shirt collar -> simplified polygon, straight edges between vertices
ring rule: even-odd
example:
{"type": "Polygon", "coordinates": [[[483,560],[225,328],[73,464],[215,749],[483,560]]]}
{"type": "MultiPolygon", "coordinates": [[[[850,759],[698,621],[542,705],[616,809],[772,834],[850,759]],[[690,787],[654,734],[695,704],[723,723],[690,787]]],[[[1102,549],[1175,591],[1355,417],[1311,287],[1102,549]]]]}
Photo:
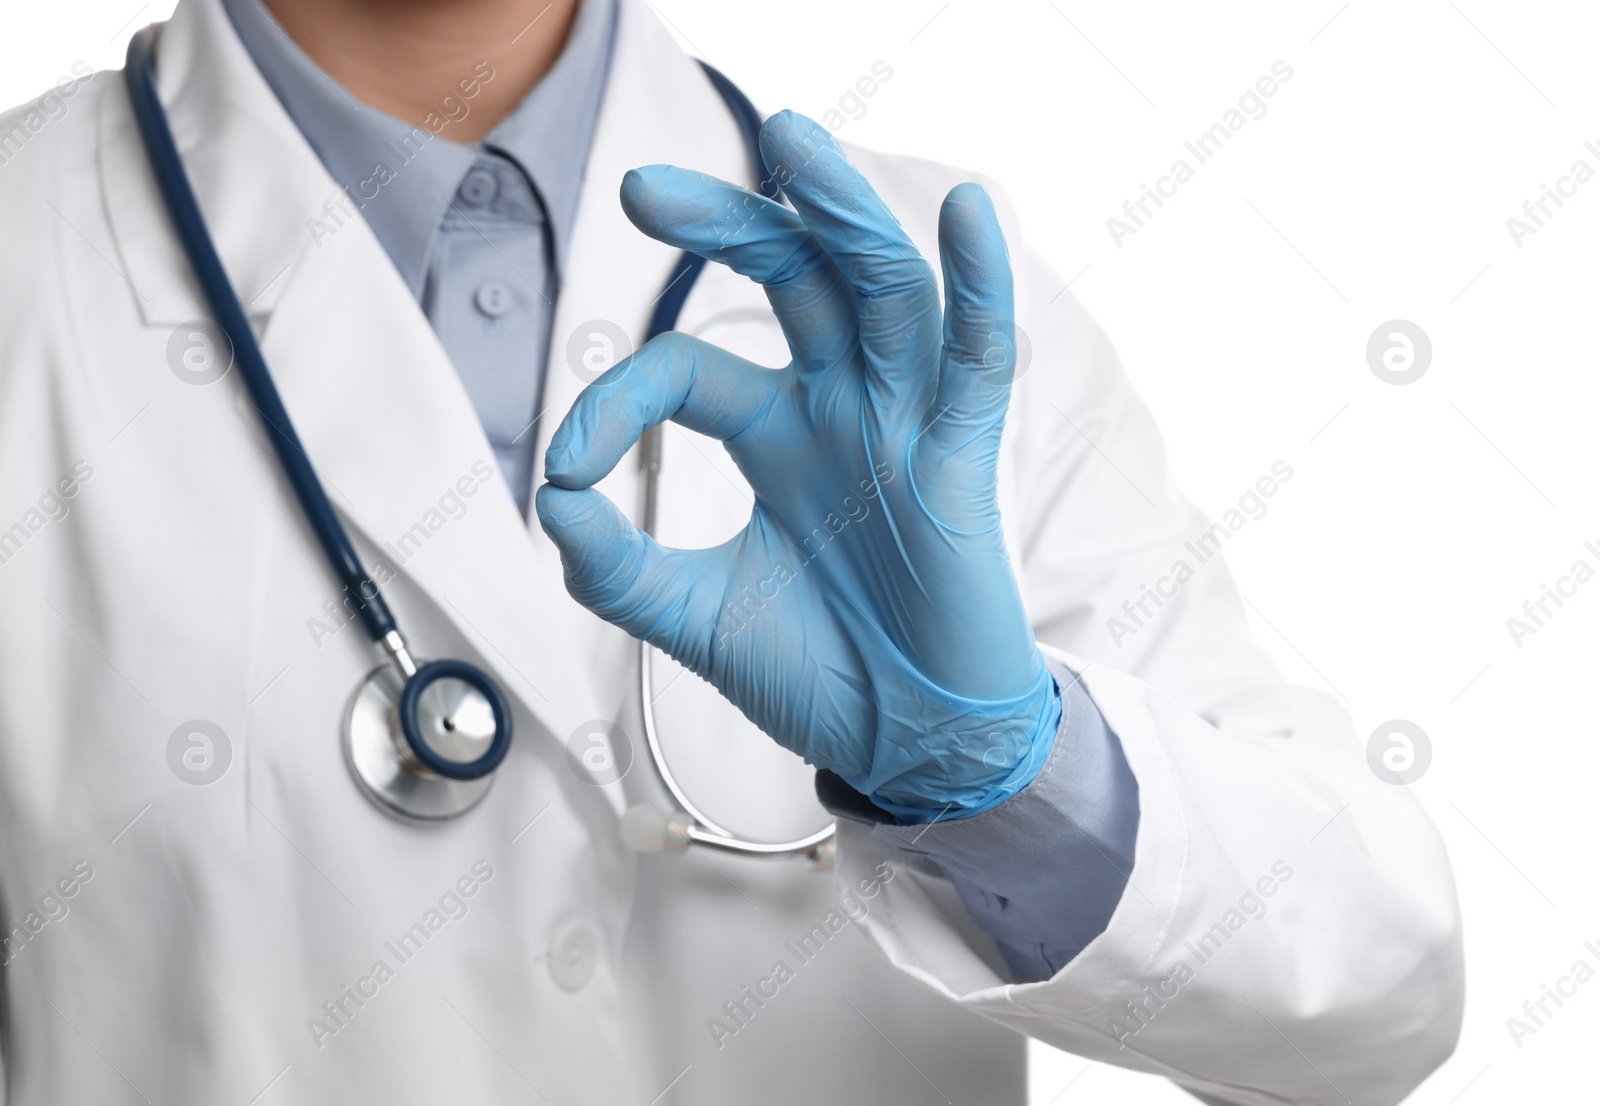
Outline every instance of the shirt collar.
{"type": "Polygon", "coordinates": [[[604,92],[616,37],[618,0],[581,0],[567,43],[553,67],[513,111],[486,136],[483,145],[513,160],[536,185],[552,227],[557,264],[564,269],[567,248],[575,222],[584,171],[604,92]]]}
{"type": "MultiPolygon", "coordinates": [[[[293,41],[258,0],[222,0],[247,52],[335,181],[346,189],[414,294],[421,295],[434,238],[464,176],[485,148],[510,159],[532,180],[545,205],[557,266],[563,268],[577,209],[583,173],[608,74],[616,34],[617,0],[582,0],[562,52],[548,73],[479,144],[463,144],[449,139],[449,115],[442,109],[426,128],[411,124],[363,103],[319,68],[293,41]]],[[[481,71],[462,74],[463,86],[440,90],[440,99],[451,96],[471,107],[465,89],[483,78],[481,71]]]]}

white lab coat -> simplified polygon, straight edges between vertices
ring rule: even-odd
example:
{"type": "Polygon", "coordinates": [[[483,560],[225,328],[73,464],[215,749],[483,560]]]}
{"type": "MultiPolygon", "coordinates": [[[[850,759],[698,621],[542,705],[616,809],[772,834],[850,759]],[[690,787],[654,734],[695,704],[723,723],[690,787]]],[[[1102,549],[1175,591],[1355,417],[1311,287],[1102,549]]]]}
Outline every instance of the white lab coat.
{"type": "MultiPolygon", "coordinates": [[[[363,221],[313,234],[338,190],[248,60],[216,0],[183,0],[159,47],[160,87],[205,213],[308,451],[369,564],[420,523],[425,531],[387,593],[420,656],[464,656],[492,670],[515,703],[516,744],[485,804],[455,823],[418,827],[382,815],[357,792],[341,759],[337,729],[348,694],[377,658],[356,623],[327,634],[336,589],[235,378],[195,387],[169,367],[174,330],[206,313],[157,200],[118,74],[96,75],[44,123],[18,112],[28,138],[0,171],[0,692],[0,898],[6,947],[4,1065],[12,1103],[815,1102],[1023,1101],[1024,1034],[1243,1103],[1394,1103],[1451,1051],[1461,1015],[1460,924],[1448,865],[1435,831],[1406,791],[1375,781],[1345,718],[1322,694],[1287,686],[1248,636],[1227,570],[1212,562],[1116,649],[1105,621],[1167,570],[1206,523],[1173,488],[1156,431],[1101,335],[1014,233],[1020,320],[1034,347],[1011,414],[1001,485],[1015,563],[1041,642],[1073,654],[1139,780],[1141,821],[1131,884],[1107,930],[1053,980],[1014,986],[947,886],[904,865],[858,827],[844,826],[837,874],[709,856],[635,858],[618,838],[618,811],[657,790],[642,756],[631,643],[566,596],[555,550],[505,495],[472,405],[423,315],[363,221]],[[599,719],[631,732],[636,762],[620,782],[598,787],[571,763],[599,719]],[[168,763],[200,719],[220,728],[227,772],[202,786],[168,763]],[[1265,878],[1274,895],[1239,904],[1265,878]]],[[[711,87],[641,2],[627,0],[554,328],[542,434],[548,436],[582,386],[565,344],[608,319],[639,340],[675,254],[632,229],[615,198],[626,168],[663,161],[748,180],[740,135],[711,87]]],[[[728,708],[688,676],[662,691],[659,710],[680,775],[712,812],[757,835],[802,832],[823,822],[805,767],[761,737],[717,730],[728,708]]],[[[712,544],[742,525],[748,494],[716,444],[673,429],[667,438],[662,537],[677,544],[712,544]]],[[[782,341],[758,289],[712,265],[689,298],[680,326],[757,358],[783,359],[782,341]]],[[[931,257],[938,202],[959,172],[857,150],[859,163],[931,257]]],[[[631,461],[602,485],[627,510],[639,491],[631,461]]]]}

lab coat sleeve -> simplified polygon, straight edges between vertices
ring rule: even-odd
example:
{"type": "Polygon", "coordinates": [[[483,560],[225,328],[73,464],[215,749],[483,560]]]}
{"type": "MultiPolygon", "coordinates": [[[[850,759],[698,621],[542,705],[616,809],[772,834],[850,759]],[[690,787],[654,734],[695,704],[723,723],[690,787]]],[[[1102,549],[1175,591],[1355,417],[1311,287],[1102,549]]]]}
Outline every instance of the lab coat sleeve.
{"type": "MultiPolygon", "coordinates": [[[[1032,344],[1032,358],[1013,398],[1001,495],[1013,558],[1037,635],[1052,663],[1075,670],[1121,746],[1138,787],[1139,823],[1128,883],[1104,931],[1048,980],[1014,984],[992,939],[973,920],[949,882],[860,823],[840,821],[839,873],[846,890],[863,885],[885,861],[894,873],[864,925],[893,964],[951,1000],[1055,1046],[1089,1057],[1168,1077],[1211,1100],[1243,1104],[1397,1103],[1453,1051],[1463,1010],[1461,928],[1450,868],[1437,832],[1409,791],[1377,780],[1343,710],[1325,693],[1288,685],[1253,641],[1219,547],[1231,540],[1173,489],[1159,435],[1104,339],[1046,265],[1023,251],[1017,257],[1019,321],[1032,344]],[[1138,604],[1148,587],[1162,595],[1138,604]]],[[[1293,491],[1293,463],[1266,456],[1261,467],[1282,495],[1293,491]]],[[[1041,863],[1038,879],[1063,878],[1041,863]]]]}

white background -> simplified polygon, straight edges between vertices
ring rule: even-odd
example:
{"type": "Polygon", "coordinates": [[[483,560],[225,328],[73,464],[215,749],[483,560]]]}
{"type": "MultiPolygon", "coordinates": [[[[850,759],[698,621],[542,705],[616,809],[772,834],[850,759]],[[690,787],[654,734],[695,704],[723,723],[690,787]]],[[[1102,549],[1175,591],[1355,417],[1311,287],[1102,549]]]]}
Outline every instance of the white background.
{"type": "MultiPolygon", "coordinates": [[[[1591,487],[1595,450],[1598,179],[1586,185],[1519,247],[1505,222],[1581,158],[1600,172],[1600,68],[1593,63],[1600,13],[1577,4],[1448,3],[1085,3],[1080,0],[821,0],[781,5],[759,0],[659,0],[680,41],[727,72],[766,110],[789,106],[821,117],[879,59],[894,69],[841,138],[981,169],[1005,184],[1029,232],[1104,326],[1164,428],[1182,488],[1217,515],[1281,458],[1296,475],[1228,548],[1259,635],[1295,680],[1334,689],[1366,735],[1390,718],[1414,721],[1432,738],[1433,761],[1414,789],[1447,838],[1465,911],[1469,976],[1466,1026],[1456,1055],[1410,1101],[1421,1104],[1573,1101],[1588,1079],[1600,1016],[1600,979],[1586,985],[1537,1033],[1514,1045],[1506,1021],[1581,958],[1600,966],[1583,942],[1600,938],[1600,902],[1594,892],[1600,579],[1583,588],[1518,648],[1505,623],[1580,558],[1600,569],[1600,510],[1591,487]],[[1115,244],[1105,222],[1186,151],[1278,59],[1294,68],[1260,120],[1250,122],[1138,232],[1115,244]],[[1396,317],[1420,324],[1434,345],[1429,371],[1406,387],[1379,381],[1365,360],[1368,335],[1396,317]]],[[[12,12],[0,44],[0,104],[19,103],[67,73],[75,60],[117,67],[132,28],[167,15],[171,3],[98,0],[12,12]]],[[[1039,1104],[1192,1102],[1163,1082],[1036,1048],[1031,1080],[1039,1104]]]]}

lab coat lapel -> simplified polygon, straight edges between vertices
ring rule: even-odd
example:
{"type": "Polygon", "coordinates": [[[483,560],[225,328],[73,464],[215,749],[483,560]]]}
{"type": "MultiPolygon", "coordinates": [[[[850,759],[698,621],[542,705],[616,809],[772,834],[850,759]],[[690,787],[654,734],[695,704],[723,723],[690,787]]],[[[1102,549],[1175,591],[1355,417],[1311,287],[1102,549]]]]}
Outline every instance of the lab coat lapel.
{"type": "MultiPolygon", "coordinates": [[[[160,32],[157,51],[158,89],[214,242],[242,303],[253,319],[269,314],[286,287],[293,266],[314,248],[307,222],[337,190],[248,57],[217,0],[183,0],[160,32]]],[[[210,315],[166,216],[125,96],[118,93],[101,101],[99,164],[103,193],[119,256],[145,325],[171,327],[210,315]]]]}
{"type": "MultiPolygon", "coordinates": [[[[327,203],[341,194],[243,52],[217,0],[184,0],[162,34],[158,62],[164,100],[211,233],[242,301],[257,323],[263,351],[304,445],[337,511],[354,533],[365,536],[378,561],[408,577],[550,733],[564,739],[578,724],[614,709],[615,684],[592,679],[570,637],[595,621],[567,597],[553,549],[533,539],[493,467],[493,455],[464,388],[422,312],[365,223],[349,217],[329,232],[327,203]],[[603,708],[598,683],[610,683],[603,708]]],[[[102,178],[118,247],[147,325],[166,326],[208,316],[183,256],[174,244],[123,98],[114,96],[103,129],[102,178]]],[[[432,656],[430,641],[412,640],[417,656],[432,656]]]]}

